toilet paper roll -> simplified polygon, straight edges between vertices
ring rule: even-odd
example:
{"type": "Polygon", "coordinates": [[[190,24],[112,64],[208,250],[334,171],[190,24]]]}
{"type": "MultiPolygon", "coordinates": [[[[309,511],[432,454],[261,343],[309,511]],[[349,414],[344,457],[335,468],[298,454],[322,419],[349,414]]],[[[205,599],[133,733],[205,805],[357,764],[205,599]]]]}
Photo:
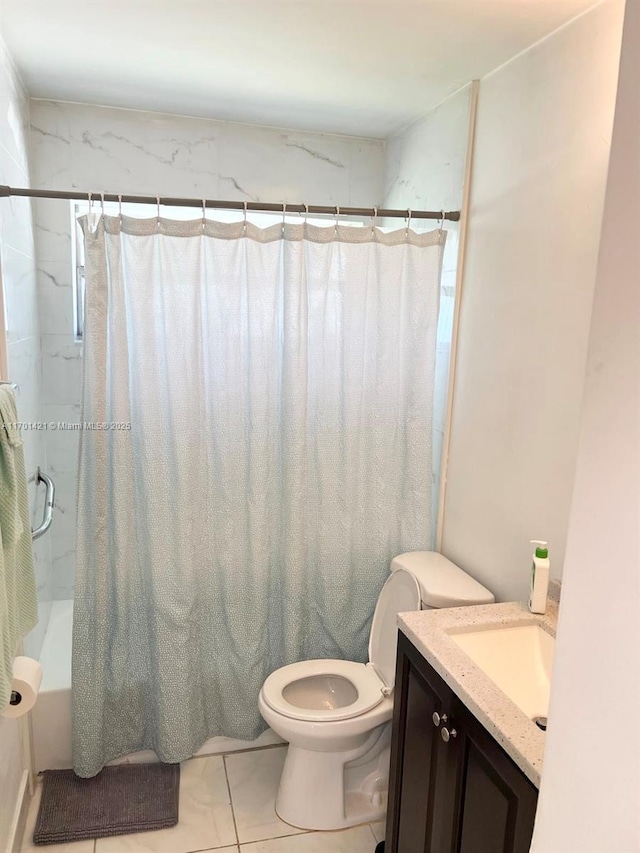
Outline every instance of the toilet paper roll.
{"type": "Polygon", "coordinates": [[[35,706],[42,678],[42,668],[39,662],[27,657],[19,656],[14,659],[10,703],[2,712],[2,716],[10,718],[20,717],[29,712],[35,706]]]}

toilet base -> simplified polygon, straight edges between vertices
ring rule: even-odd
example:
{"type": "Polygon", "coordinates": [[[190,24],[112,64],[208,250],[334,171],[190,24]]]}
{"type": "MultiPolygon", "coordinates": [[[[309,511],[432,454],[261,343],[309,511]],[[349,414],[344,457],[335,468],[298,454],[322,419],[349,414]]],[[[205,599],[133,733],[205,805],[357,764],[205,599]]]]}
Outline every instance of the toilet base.
{"type": "Polygon", "coordinates": [[[374,729],[362,745],[345,752],[319,752],[289,745],[276,800],[276,812],[283,821],[298,828],[313,830],[335,830],[384,818],[386,811],[391,727],[389,723],[374,729]]]}

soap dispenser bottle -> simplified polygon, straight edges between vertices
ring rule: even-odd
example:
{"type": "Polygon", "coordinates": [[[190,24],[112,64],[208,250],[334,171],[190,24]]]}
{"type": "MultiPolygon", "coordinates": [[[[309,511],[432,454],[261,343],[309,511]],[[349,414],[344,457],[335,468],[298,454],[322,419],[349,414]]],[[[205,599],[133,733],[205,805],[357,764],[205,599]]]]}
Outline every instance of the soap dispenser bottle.
{"type": "Polygon", "coordinates": [[[531,540],[531,543],[536,545],[532,560],[531,581],[529,608],[532,613],[544,614],[546,610],[550,567],[550,562],[548,558],[548,550],[546,541],[538,540],[531,540]]]}

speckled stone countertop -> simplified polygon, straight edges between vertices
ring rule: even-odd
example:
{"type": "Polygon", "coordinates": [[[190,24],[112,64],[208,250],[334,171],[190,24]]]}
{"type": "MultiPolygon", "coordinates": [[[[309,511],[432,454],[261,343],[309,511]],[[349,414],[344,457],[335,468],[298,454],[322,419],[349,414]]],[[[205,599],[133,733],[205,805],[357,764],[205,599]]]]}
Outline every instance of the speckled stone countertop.
{"type": "Polygon", "coordinates": [[[458,633],[462,630],[480,630],[495,627],[513,627],[536,624],[555,636],[558,610],[559,588],[555,585],[551,588],[545,615],[531,614],[525,603],[516,602],[403,613],[398,615],[398,626],[436,671],[500,744],[535,786],[539,788],[545,741],[545,735],[525,713],[513,703],[452,639],[448,632],[458,633]]]}

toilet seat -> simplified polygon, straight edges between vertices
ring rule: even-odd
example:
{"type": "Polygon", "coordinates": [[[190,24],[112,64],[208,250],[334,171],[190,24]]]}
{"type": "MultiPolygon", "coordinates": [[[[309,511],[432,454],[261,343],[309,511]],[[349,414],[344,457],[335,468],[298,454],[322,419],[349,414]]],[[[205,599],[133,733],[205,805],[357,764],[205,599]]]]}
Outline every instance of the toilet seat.
{"type": "Polygon", "coordinates": [[[311,722],[325,722],[347,720],[364,714],[380,704],[383,698],[390,695],[394,687],[397,638],[397,613],[405,611],[414,611],[420,609],[420,588],[414,576],[400,568],[388,577],[379,595],[372,621],[369,642],[369,664],[333,659],[320,659],[303,661],[285,666],[270,674],[264,683],[261,694],[265,702],[272,710],[288,718],[311,722]]]}
{"type": "Polygon", "coordinates": [[[325,659],[298,662],[278,669],[267,678],[263,686],[262,693],[265,702],[275,711],[287,717],[312,722],[325,722],[350,719],[365,713],[379,704],[388,692],[372,665],[341,660],[325,659]],[[295,705],[288,701],[282,693],[294,682],[312,678],[318,676],[336,677],[346,679],[357,692],[357,698],[352,703],[336,708],[308,708],[295,705]]]}

